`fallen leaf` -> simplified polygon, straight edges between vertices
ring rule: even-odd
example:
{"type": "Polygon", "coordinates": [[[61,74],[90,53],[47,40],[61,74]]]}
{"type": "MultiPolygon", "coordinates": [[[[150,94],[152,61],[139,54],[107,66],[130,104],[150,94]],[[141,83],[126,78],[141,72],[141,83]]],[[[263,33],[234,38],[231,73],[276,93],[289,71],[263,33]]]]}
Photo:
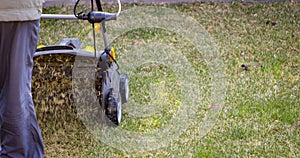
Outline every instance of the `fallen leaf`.
{"type": "Polygon", "coordinates": [[[141,45],[145,44],[145,41],[141,40],[134,40],[134,42],[132,42],[136,45],[141,45]]]}

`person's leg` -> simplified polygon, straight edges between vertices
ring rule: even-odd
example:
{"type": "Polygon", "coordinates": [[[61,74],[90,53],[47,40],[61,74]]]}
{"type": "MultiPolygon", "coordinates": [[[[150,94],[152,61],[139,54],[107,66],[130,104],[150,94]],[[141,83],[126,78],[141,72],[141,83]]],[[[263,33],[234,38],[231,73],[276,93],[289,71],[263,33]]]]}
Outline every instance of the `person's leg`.
{"type": "Polygon", "coordinates": [[[0,118],[1,128],[0,132],[1,140],[1,157],[29,157],[36,158],[43,157],[44,153],[41,133],[38,125],[31,94],[31,85],[33,62],[33,55],[36,49],[39,30],[39,20],[34,21],[18,22],[0,22],[0,89],[1,87],[0,95],[0,118]]]}

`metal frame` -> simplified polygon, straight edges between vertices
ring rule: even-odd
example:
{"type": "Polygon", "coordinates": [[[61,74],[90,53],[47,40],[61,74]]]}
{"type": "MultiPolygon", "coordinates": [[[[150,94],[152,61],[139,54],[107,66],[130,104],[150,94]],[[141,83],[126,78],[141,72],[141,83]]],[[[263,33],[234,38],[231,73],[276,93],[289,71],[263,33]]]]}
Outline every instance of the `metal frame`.
{"type": "MultiPolygon", "coordinates": [[[[76,15],[62,14],[42,14],[41,17],[41,19],[49,19],[66,20],[81,20],[76,17],[74,16],[76,15]]],[[[105,22],[101,22],[100,24],[101,26],[101,30],[104,42],[104,48],[106,49],[110,47],[109,44],[107,33],[106,34],[105,22]]]]}

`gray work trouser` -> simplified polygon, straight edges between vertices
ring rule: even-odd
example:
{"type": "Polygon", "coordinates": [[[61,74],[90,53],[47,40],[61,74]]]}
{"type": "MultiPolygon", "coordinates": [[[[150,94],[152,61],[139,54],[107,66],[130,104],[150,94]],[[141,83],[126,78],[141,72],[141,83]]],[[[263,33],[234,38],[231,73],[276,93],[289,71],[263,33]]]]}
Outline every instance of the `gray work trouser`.
{"type": "Polygon", "coordinates": [[[13,22],[0,22],[0,122],[1,128],[0,132],[1,140],[1,148],[0,157],[10,157],[17,158],[21,157],[32,158],[38,158],[43,157],[44,153],[41,132],[38,125],[35,111],[31,94],[31,86],[33,63],[33,55],[36,49],[39,31],[39,20],[33,20],[35,21],[13,22]]]}

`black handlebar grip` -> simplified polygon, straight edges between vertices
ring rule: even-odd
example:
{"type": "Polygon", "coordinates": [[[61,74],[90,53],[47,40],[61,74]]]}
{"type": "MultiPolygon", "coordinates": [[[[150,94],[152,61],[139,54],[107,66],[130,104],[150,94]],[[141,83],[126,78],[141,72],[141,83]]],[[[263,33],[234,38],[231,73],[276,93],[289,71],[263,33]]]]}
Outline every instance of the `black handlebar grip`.
{"type": "Polygon", "coordinates": [[[114,20],[118,19],[117,18],[117,14],[110,13],[104,12],[93,11],[89,13],[88,16],[88,21],[91,23],[97,23],[105,21],[114,20]]]}

